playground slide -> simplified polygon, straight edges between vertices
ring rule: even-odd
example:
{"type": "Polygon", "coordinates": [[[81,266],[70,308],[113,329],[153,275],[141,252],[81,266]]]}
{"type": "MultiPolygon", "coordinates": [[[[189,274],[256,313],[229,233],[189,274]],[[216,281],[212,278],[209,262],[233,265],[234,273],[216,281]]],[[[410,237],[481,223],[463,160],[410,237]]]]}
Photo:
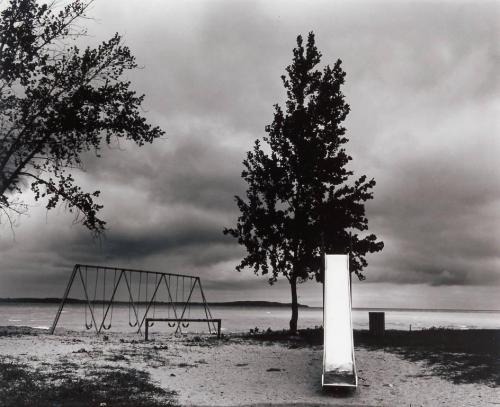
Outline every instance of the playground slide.
{"type": "Polygon", "coordinates": [[[354,354],[352,322],[351,313],[351,294],[349,266],[349,255],[325,255],[325,269],[323,293],[324,297],[323,302],[324,344],[322,386],[331,386],[357,387],[357,378],[354,354]]]}

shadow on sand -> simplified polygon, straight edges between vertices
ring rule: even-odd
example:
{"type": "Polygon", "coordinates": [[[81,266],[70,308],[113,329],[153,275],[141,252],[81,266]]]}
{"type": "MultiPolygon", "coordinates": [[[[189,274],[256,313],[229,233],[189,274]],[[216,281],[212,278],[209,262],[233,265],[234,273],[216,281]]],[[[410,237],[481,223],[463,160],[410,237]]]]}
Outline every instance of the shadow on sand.
{"type": "Polygon", "coordinates": [[[425,362],[433,373],[456,384],[467,383],[481,383],[493,387],[500,385],[500,330],[462,330],[440,329],[429,329],[412,332],[402,331],[387,331],[383,337],[373,337],[366,331],[355,332],[355,344],[366,348],[381,349],[395,353],[408,360],[425,362]]]}
{"type": "MultiPolygon", "coordinates": [[[[370,349],[380,349],[397,354],[405,359],[413,361],[421,361],[427,364],[432,373],[457,384],[464,383],[479,383],[494,387],[500,385],[500,330],[483,329],[465,330],[441,329],[432,328],[418,331],[405,331],[389,330],[382,336],[374,336],[365,330],[354,331],[354,338],[355,346],[370,349]]],[[[306,346],[319,346],[323,344],[323,332],[320,328],[300,330],[298,335],[291,336],[285,331],[267,331],[257,334],[245,335],[246,338],[260,341],[281,342],[286,343],[291,349],[306,346]]]]}

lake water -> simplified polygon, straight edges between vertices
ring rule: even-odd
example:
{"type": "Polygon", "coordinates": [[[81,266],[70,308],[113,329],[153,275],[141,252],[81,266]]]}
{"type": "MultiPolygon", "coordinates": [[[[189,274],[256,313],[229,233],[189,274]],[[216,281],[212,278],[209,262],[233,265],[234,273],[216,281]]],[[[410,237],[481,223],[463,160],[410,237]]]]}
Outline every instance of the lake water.
{"type": "MultiPolygon", "coordinates": [[[[408,330],[411,324],[412,330],[436,327],[442,327],[460,329],[500,329],[500,311],[439,311],[417,310],[376,310],[385,312],[386,329],[395,329],[408,330]]],[[[261,329],[287,329],[291,311],[287,308],[265,307],[243,307],[213,306],[210,308],[213,318],[222,318],[222,330],[230,332],[242,332],[257,327],[261,329]]],[[[8,304],[0,304],[0,326],[14,325],[48,329],[52,325],[58,306],[54,304],[12,303],[8,304]]],[[[73,330],[85,330],[85,313],[83,305],[67,304],[64,309],[57,327],[73,330]]],[[[116,305],[113,310],[110,331],[119,332],[133,332],[135,328],[129,327],[129,321],[135,322],[133,310],[124,305],[116,305]]],[[[322,325],[322,308],[300,308],[299,313],[299,328],[306,328],[322,325]]],[[[368,310],[355,309],[352,316],[354,329],[368,329],[368,310]]],[[[150,310],[149,317],[166,318],[173,317],[173,311],[165,306],[158,306],[154,312],[150,310]]],[[[193,306],[184,316],[194,318],[205,318],[203,307],[193,306]]],[[[208,329],[205,323],[192,323],[185,331],[204,332],[208,329]]],[[[152,330],[163,332],[174,329],[168,327],[168,323],[156,323],[152,330]]],[[[95,305],[95,317],[99,325],[103,315],[101,305],[95,305]]],[[[140,307],[138,311],[140,320],[144,314],[145,307],[140,307]]],[[[87,311],[87,323],[91,323],[91,316],[87,311]]],[[[108,317],[106,324],[110,323],[108,317]]]]}

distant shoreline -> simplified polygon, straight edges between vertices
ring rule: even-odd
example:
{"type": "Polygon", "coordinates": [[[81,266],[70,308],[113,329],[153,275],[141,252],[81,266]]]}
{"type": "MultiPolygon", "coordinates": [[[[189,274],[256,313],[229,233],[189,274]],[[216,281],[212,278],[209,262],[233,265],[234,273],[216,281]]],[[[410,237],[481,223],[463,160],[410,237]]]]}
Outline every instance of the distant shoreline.
{"type": "MultiPolygon", "coordinates": [[[[274,307],[287,308],[291,307],[291,303],[286,303],[266,301],[230,301],[226,302],[208,302],[209,306],[245,307],[274,307]]],[[[58,304],[61,302],[61,298],[52,298],[0,298],[0,303],[33,303],[54,304],[58,304]]],[[[66,303],[69,304],[85,304],[86,300],[71,298],[67,298],[66,303]]],[[[171,303],[162,301],[157,301],[156,305],[166,305],[171,303]]],[[[113,303],[127,305],[129,301],[116,301],[113,303]]],[[[299,304],[299,308],[311,308],[307,305],[299,304]]],[[[191,305],[201,305],[204,303],[196,302],[190,302],[191,305]]],[[[137,304],[149,304],[145,301],[135,302],[137,304]]],[[[101,304],[102,300],[96,300],[95,304],[101,304]]],[[[173,303],[178,304],[184,304],[181,302],[173,303]]]]}
{"type": "Polygon", "coordinates": [[[353,310],[364,311],[404,311],[427,312],[458,312],[456,313],[465,312],[482,312],[499,313],[500,310],[486,310],[464,309],[442,309],[408,308],[370,308],[360,307],[358,308],[354,307],[353,310]]]}
{"type": "MultiPolygon", "coordinates": [[[[500,310],[468,309],[437,309],[415,308],[402,308],[362,307],[353,307],[353,310],[360,311],[413,312],[457,312],[455,313],[467,312],[499,313],[500,310]]],[[[229,301],[225,302],[208,302],[208,306],[225,307],[260,307],[283,308],[290,308],[292,303],[287,303],[268,301],[229,301]]],[[[61,298],[52,297],[42,298],[26,297],[28,298],[0,298],[0,304],[19,303],[60,304],[61,298]]],[[[68,297],[66,304],[83,304],[87,301],[68,297]]],[[[313,309],[322,309],[322,307],[312,306],[304,304],[299,304],[299,308],[313,309]]],[[[128,304],[128,301],[116,301],[115,304],[124,305],[128,304]]],[[[166,305],[170,303],[162,301],[155,304],[160,305],[166,305]]],[[[203,305],[199,302],[191,302],[191,305],[203,305]]],[[[101,304],[102,300],[96,300],[95,304],[101,304]]],[[[142,301],[137,304],[147,304],[147,301],[142,301]]],[[[184,304],[180,302],[176,304],[184,304]]]]}

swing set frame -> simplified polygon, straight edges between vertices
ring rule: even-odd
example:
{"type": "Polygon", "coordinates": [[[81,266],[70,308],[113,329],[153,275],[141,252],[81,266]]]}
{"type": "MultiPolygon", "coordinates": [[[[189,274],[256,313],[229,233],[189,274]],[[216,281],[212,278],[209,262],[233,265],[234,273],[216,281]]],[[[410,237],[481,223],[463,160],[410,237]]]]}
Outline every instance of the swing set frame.
{"type": "MultiPolygon", "coordinates": [[[[115,267],[80,264],[75,264],[57,312],[49,333],[53,334],[56,328],[65,304],[67,303],[69,293],[78,275],[83,287],[85,311],[90,310],[91,324],[85,323],[87,329],[94,327],[96,334],[99,335],[103,329],[107,330],[111,328],[111,320],[106,327],[105,321],[115,302],[115,295],[122,279],[125,281],[128,295],[129,312],[132,307],[136,322],[132,325],[129,320],[130,327],[137,327],[137,333],[142,334],[142,328],[145,323],[151,326],[155,322],[147,315],[152,306],[156,308],[156,295],[163,280],[168,296],[167,305],[173,309],[174,318],[169,318],[173,323],[172,328],[176,325],[175,334],[182,333],[182,327],[186,328],[187,317],[185,315],[195,288],[197,284],[201,294],[203,310],[207,319],[199,319],[199,322],[207,322],[209,333],[220,333],[220,326],[216,327],[216,322],[211,313],[199,277],[187,275],[153,271],[115,267]],[[96,299],[95,293],[92,301],[89,296],[87,281],[87,271],[94,269],[98,272],[113,273],[113,290],[109,300],[104,299],[105,289],[103,289],[103,300],[98,302],[103,304],[103,311],[102,320],[97,325],[95,309],[96,299]],[[151,298],[147,299],[147,282],[146,285],[146,297],[147,307],[141,320],[139,322],[140,284],[138,297],[139,303],[134,302],[132,291],[132,273],[138,273],[141,281],[144,274],[148,280],[150,275],[155,276],[155,287],[151,298]],[[184,282],[188,279],[189,294],[186,300],[181,302],[182,311],[178,314],[177,290],[181,277],[183,293],[184,295],[184,282]],[[177,279],[176,284],[175,303],[170,288],[170,281],[172,277],[177,279]]],[[[96,281],[95,290],[97,285],[98,274],[96,274],[96,281]]],[[[106,280],[106,274],[104,274],[104,285],[106,280]]]]}

